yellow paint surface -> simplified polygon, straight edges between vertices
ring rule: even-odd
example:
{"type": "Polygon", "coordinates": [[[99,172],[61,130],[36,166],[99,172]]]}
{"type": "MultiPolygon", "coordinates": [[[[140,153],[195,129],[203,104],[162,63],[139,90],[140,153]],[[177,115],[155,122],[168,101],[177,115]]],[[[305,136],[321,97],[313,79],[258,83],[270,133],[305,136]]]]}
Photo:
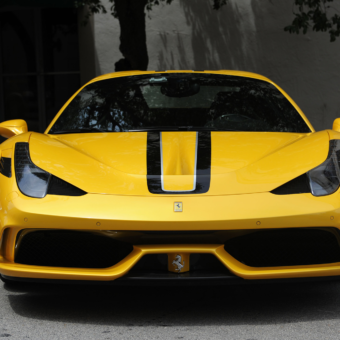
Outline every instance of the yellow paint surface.
{"type": "Polygon", "coordinates": [[[238,261],[225,251],[223,245],[211,244],[213,245],[149,245],[135,246],[133,251],[123,260],[112,267],[101,269],[68,268],[35,266],[18,264],[11,262],[0,256],[0,273],[7,276],[27,278],[55,279],[74,280],[86,280],[107,281],[114,280],[126,274],[144,255],[151,254],[183,254],[204,253],[213,254],[229,270],[234,274],[245,279],[272,279],[283,278],[306,277],[312,277],[333,276],[340,275],[340,263],[335,263],[320,265],[312,265],[288,267],[275,267],[257,268],[246,266],[238,261]]]}
{"type": "MultiPolygon", "coordinates": [[[[319,165],[326,159],[328,153],[329,135],[327,131],[321,131],[316,133],[304,134],[249,132],[211,132],[212,153],[210,190],[203,196],[245,194],[249,193],[268,192],[319,165]]],[[[77,134],[57,137],[36,133],[32,133],[30,137],[30,153],[32,161],[41,168],[89,193],[95,193],[142,196],[154,196],[148,190],[146,177],[147,169],[146,159],[147,141],[147,132],[137,132],[135,133],[77,134]],[[89,141],[85,141],[85,136],[89,136],[89,141]],[[99,155],[94,155],[97,148],[99,155]]],[[[195,132],[174,132],[166,136],[165,175],[166,188],[188,188],[193,181],[194,157],[194,138],[195,132]],[[177,162],[175,140],[183,149],[183,161],[177,162]],[[177,176],[176,172],[189,173],[177,176]]],[[[15,141],[20,135],[10,139],[15,141]]]]}
{"type": "Polygon", "coordinates": [[[164,190],[173,191],[186,191],[194,189],[195,159],[196,153],[196,140],[197,132],[162,132],[161,142],[162,140],[162,148],[163,176],[164,190]]]}
{"type": "MultiPolygon", "coordinates": [[[[147,170],[146,158],[147,142],[147,133],[109,133],[77,134],[49,136],[48,131],[70,101],[66,103],[47,129],[46,134],[26,133],[13,137],[1,144],[3,155],[13,155],[15,142],[30,142],[30,154],[33,162],[43,169],[88,192],[86,196],[74,197],[49,195],[41,200],[24,196],[18,189],[14,170],[11,179],[0,175],[0,233],[2,240],[0,259],[0,273],[7,276],[55,279],[84,280],[114,280],[126,274],[145,254],[168,254],[171,258],[178,254],[185,256],[196,253],[208,253],[214,255],[229,270],[236,275],[245,279],[265,279],[340,275],[340,263],[304,266],[265,268],[251,268],[239,262],[226,252],[221,244],[197,244],[139,245],[122,261],[112,267],[103,269],[62,268],[31,266],[14,263],[14,247],[18,232],[23,229],[104,230],[165,231],[230,230],[259,229],[259,223],[262,228],[331,227],[340,228],[340,190],[331,195],[322,197],[315,197],[310,194],[288,195],[273,195],[270,191],[322,163],[327,158],[329,139],[340,139],[340,133],[333,131],[315,132],[307,119],[290,97],[276,85],[266,78],[252,73],[233,71],[205,71],[209,73],[233,75],[260,79],[274,84],[296,108],[313,132],[306,134],[249,132],[212,132],[211,184],[208,193],[200,195],[154,195],[148,191],[146,178],[147,170]],[[174,213],[174,202],[182,202],[185,207],[182,212],[174,213]]],[[[189,188],[193,181],[195,132],[164,132],[164,172],[166,188],[189,188]]],[[[156,72],[119,72],[95,78],[92,82],[110,78],[143,74],[152,74],[156,72]]]]}

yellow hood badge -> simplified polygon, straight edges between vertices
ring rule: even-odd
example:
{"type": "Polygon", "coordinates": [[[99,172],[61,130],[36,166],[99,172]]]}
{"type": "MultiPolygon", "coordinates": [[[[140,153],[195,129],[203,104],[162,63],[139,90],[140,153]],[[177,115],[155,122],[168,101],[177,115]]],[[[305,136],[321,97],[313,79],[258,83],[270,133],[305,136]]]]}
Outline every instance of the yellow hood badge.
{"type": "Polygon", "coordinates": [[[183,210],[183,203],[181,202],[174,202],[174,212],[182,212],[183,210]]]}

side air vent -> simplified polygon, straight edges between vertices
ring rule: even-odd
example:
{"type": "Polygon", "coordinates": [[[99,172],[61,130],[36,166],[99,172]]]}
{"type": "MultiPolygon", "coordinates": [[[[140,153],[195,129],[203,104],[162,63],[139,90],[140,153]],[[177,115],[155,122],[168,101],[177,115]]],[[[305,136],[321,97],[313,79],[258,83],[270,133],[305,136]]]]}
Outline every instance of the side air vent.
{"type": "Polygon", "coordinates": [[[309,182],[308,178],[306,174],[304,174],[290,181],[271,191],[272,194],[279,195],[300,194],[303,193],[311,193],[309,182]]]}
{"type": "Polygon", "coordinates": [[[52,175],[50,181],[48,189],[47,194],[54,195],[75,196],[81,196],[86,194],[88,193],[84,191],[61,179],[57,177],[52,175]]]}
{"type": "Polygon", "coordinates": [[[3,157],[1,157],[0,162],[0,173],[9,178],[11,178],[11,158],[3,157]]]}
{"type": "Polygon", "coordinates": [[[23,231],[23,234],[19,236],[16,246],[15,262],[28,265],[59,267],[92,268],[105,268],[113,266],[125,258],[133,250],[133,246],[125,242],[119,241],[107,236],[89,232],[62,230],[40,230],[38,231],[23,231]]]}

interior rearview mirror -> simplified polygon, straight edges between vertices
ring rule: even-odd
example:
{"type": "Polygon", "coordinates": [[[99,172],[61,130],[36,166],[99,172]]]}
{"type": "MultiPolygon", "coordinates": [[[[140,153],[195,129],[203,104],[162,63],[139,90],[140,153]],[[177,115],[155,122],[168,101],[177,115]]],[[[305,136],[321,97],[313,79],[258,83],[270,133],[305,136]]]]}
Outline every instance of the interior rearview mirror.
{"type": "Polygon", "coordinates": [[[24,133],[28,131],[27,125],[26,121],[25,121],[21,119],[17,119],[15,120],[10,120],[0,123],[0,135],[5,138],[10,138],[10,137],[24,133]]]}

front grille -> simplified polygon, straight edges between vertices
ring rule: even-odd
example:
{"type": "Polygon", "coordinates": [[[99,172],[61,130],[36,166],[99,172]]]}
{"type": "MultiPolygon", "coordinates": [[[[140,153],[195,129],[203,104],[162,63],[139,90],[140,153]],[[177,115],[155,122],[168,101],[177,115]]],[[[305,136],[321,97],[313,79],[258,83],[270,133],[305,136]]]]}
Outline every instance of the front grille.
{"type": "Polygon", "coordinates": [[[132,245],[101,235],[88,232],[53,230],[42,230],[38,231],[32,231],[22,235],[22,239],[19,234],[15,258],[16,263],[31,265],[58,267],[93,268],[105,268],[113,266],[126,257],[133,249],[132,245]]]}
{"type": "Polygon", "coordinates": [[[247,234],[229,239],[224,246],[225,250],[237,260],[251,267],[267,267],[288,266],[307,265],[331,263],[340,262],[340,249],[337,237],[338,230],[334,228],[326,228],[322,229],[312,228],[294,228],[292,229],[278,229],[251,231],[247,234]]]}

